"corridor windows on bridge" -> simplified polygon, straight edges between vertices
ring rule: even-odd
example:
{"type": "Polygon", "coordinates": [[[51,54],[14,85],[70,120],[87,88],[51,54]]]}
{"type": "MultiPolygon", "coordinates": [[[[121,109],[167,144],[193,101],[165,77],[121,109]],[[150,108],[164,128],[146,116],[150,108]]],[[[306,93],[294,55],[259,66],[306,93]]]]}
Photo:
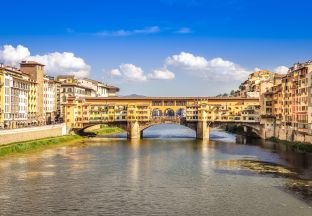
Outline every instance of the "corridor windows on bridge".
{"type": "Polygon", "coordinates": [[[162,106],[163,104],[161,100],[156,100],[152,101],[152,106],[162,106]]]}
{"type": "Polygon", "coordinates": [[[179,101],[176,101],[176,106],[186,106],[187,102],[183,100],[181,101],[177,100],[179,101]]]}
{"type": "Polygon", "coordinates": [[[164,105],[167,106],[175,106],[174,100],[166,100],[165,102],[164,100],[164,105]]]}

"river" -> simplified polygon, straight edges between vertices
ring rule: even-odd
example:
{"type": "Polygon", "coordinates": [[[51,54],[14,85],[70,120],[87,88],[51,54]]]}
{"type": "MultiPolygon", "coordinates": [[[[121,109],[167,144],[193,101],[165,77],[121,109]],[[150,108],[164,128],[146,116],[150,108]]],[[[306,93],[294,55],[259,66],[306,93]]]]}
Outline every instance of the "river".
{"type": "Polygon", "coordinates": [[[311,155],[294,153],[287,150],[282,146],[255,140],[249,140],[218,130],[211,132],[211,141],[194,140],[195,132],[179,126],[167,125],[161,125],[147,129],[144,133],[144,139],[137,141],[129,141],[123,138],[124,134],[108,138],[102,141],[86,140],[73,145],[53,147],[43,150],[10,156],[0,159],[0,215],[221,215],[269,215],[280,216],[290,215],[297,216],[312,215],[312,209],[311,194],[298,186],[311,184],[312,174],[312,160],[311,155]]]}

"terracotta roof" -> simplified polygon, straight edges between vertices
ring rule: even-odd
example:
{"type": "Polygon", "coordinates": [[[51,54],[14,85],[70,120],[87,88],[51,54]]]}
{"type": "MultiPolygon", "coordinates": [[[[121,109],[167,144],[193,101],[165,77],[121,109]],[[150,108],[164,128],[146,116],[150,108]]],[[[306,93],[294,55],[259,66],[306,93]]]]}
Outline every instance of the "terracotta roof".
{"type": "Polygon", "coordinates": [[[74,78],[74,75],[59,75],[58,74],[57,79],[62,78],[74,78]]]}
{"type": "Polygon", "coordinates": [[[111,85],[106,85],[107,88],[112,89],[117,89],[115,90],[119,91],[119,88],[111,85]]]}

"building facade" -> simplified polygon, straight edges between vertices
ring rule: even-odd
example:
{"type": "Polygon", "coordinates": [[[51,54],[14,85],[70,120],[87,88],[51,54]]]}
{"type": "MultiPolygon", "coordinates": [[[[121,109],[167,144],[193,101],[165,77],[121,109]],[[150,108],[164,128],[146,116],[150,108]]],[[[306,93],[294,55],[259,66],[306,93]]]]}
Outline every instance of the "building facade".
{"type": "Polygon", "coordinates": [[[44,65],[40,63],[32,61],[21,61],[19,69],[1,64],[0,65],[0,128],[13,128],[31,126],[35,126],[55,123],[63,121],[64,113],[64,105],[66,104],[68,97],[101,97],[116,96],[119,89],[91,79],[77,79],[73,76],[69,75],[58,76],[57,79],[46,75],[44,69],[44,65]]]}
{"type": "Polygon", "coordinates": [[[88,97],[102,97],[117,96],[117,92],[119,91],[119,88],[112,86],[107,85],[97,81],[85,78],[81,79],[77,79],[72,75],[61,75],[56,78],[56,79],[60,84],[60,106],[61,108],[60,113],[60,117],[63,121],[65,115],[65,111],[64,107],[69,97],[81,97],[79,98],[88,97]]]}
{"type": "Polygon", "coordinates": [[[3,128],[13,128],[27,125],[28,117],[28,94],[30,86],[29,80],[29,76],[23,73],[16,68],[2,65],[0,65],[1,77],[1,85],[0,83],[1,89],[1,118],[0,126],[3,128]]]}
{"type": "Polygon", "coordinates": [[[312,102],[311,98],[312,90],[311,86],[312,82],[312,61],[294,64],[284,76],[280,79],[267,91],[262,95],[263,101],[261,115],[262,123],[268,132],[269,132],[276,137],[287,140],[306,141],[303,137],[309,137],[312,133],[312,102]]]}
{"type": "Polygon", "coordinates": [[[143,122],[154,121],[158,119],[184,119],[189,122],[195,122],[200,121],[201,104],[206,103],[208,111],[205,115],[205,120],[219,122],[247,122],[254,123],[260,121],[259,116],[260,108],[258,98],[241,99],[243,98],[212,98],[204,97],[195,99],[191,97],[144,97],[140,98],[134,97],[110,97],[106,98],[86,97],[81,98],[73,97],[69,97],[64,107],[65,109],[65,119],[66,125],[70,128],[82,128],[87,124],[118,122],[130,121],[135,120],[143,122]]]}
{"type": "Polygon", "coordinates": [[[22,61],[20,64],[20,71],[23,73],[28,75],[30,79],[34,81],[36,84],[34,95],[36,103],[36,112],[32,117],[31,121],[38,125],[43,125],[45,124],[44,103],[44,65],[37,62],[31,61],[22,61]]]}
{"type": "Polygon", "coordinates": [[[57,122],[59,115],[58,105],[58,101],[59,93],[60,83],[55,80],[54,81],[54,77],[45,76],[44,79],[44,108],[45,120],[47,124],[49,124],[57,122]]]}
{"type": "Polygon", "coordinates": [[[92,89],[91,96],[96,97],[100,97],[117,96],[118,91],[119,93],[119,88],[118,88],[114,86],[108,85],[98,81],[86,78],[82,78],[84,79],[78,79],[77,82],[80,86],[83,86],[89,89],[92,89]]]}
{"type": "Polygon", "coordinates": [[[251,73],[246,81],[244,81],[239,87],[239,91],[235,92],[235,96],[242,97],[250,97],[259,98],[262,93],[263,93],[272,86],[273,81],[274,77],[274,73],[267,70],[262,70],[251,73]]]}

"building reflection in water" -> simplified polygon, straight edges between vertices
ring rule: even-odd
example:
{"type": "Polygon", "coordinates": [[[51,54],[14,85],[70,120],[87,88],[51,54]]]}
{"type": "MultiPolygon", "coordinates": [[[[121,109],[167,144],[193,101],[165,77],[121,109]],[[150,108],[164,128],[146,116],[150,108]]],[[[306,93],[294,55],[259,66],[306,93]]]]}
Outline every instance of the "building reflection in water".
{"type": "Polygon", "coordinates": [[[139,139],[128,140],[128,145],[130,148],[131,153],[131,157],[128,163],[129,168],[128,168],[130,180],[131,180],[132,186],[136,186],[139,179],[140,165],[140,152],[141,140],[139,139]]]}
{"type": "Polygon", "coordinates": [[[295,169],[298,173],[302,173],[302,177],[307,178],[312,178],[312,172],[307,172],[307,168],[308,169],[312,167],[312,155],[310,154],[295,152],[289,146],[282,144],[260,139],[250,138],[243,136],[238,135],[236,139],[236,143],[239,144],[250,145],[265,149],[272,153],[277,153],[278,157],[280,158],[279,162],[283,165],[287,165],[291,168],[295,169]]]}
{"type": "Polygon", "coordinates": [[[208,140],[197,140],[197,146],[198,144],[201,148],[200,147],[201,159],[201,172],[206,175],[207,173],[208,175],[211,171],[211,163],[213,156],[214,158],[214,152],[216,151],[210,151],[211,146],[214,146],[214,142],[212,142],[208,140]]]}

